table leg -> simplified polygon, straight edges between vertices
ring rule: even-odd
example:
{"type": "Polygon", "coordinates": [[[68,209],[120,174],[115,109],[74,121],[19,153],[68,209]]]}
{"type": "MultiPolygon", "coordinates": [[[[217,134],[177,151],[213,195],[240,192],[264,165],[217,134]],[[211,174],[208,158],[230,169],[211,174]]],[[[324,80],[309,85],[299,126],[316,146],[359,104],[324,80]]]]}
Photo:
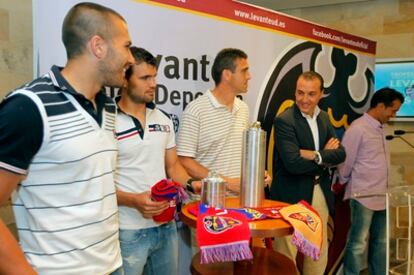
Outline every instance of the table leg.
{"type": "Polygon", "coordinates": [[[192,261],[191,270],[192,274],[213,275],[235,274],[240,275],[254,274],[255,275],[265,275],[284,274],[282,275],[296,274],[296,269],[293,261],[281,254],[272,250],[264,248],[254,247],[253,252],[254,257],[253,260],[207,264],[200,264],[200,254],[198,253],[193,257],[192,261]]]}

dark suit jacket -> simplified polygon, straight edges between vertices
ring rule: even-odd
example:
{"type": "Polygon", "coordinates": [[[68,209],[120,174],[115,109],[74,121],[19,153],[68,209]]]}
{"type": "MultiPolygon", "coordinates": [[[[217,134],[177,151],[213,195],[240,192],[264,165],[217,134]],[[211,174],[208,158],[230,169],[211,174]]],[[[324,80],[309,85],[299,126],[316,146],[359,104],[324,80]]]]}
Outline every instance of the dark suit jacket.
{"type": "Polygon", "coordinates": [[[300,149],[315,150],[314,142],[311,130],[308,123],[301,113],[296,104],[284,112],[274,119],[274,131],[275,145],[273,167],[274,174],[270,194],[271,199],[292,203],[296,203],[302,200],[306,200],[310,205],[312,202],[314,185],[313,181],[316,175],[320,175],[320,185],[325,196],[330,213],[333,213],[334,201],[334,196],[330,189],[330,180],[327,166],[337,165],[345,160],[345,151],[343,147],[333,150],[324,150],[325,145],[331,137],[336,137],[335,131],[329,120],[327,113],[321,110],[317,118],[319,137],[319,152],[323,161],[322,165],[318,165],[314,161],[306,160],[300,156],[300,149]]]}

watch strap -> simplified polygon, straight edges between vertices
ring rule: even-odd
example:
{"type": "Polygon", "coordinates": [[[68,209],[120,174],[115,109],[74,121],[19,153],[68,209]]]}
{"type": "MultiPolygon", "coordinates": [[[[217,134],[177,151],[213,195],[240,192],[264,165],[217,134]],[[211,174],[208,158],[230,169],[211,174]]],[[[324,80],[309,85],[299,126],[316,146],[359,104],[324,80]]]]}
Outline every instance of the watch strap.
{"type": "Polygon", "coordinates": [[[186,190],[190,192],[194,193],[194,189],[192,185],[192,182],[195,180],[191,178],[189,178],[186,183],[186,190]]]}

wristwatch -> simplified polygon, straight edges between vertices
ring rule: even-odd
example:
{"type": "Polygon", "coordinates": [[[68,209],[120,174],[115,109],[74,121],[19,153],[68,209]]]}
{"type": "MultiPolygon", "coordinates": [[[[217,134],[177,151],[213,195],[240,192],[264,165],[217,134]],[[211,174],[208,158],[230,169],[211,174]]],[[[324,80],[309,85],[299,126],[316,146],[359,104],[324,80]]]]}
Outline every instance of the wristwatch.
{"type": "Polygon", "coordinates": [[[315,163],[319,164],[321,160],[320,157],[319,153],[316,151],[314,151],[314,158],[315,156],[314,161],[315,163]]]}
{"type": "Polygon", "coordinates": [[[192,185],[192,183],[194,180],[193,178],[189,178],[186,183],[186,190],[190,192],[194,193],[194,189],[192,185]]]}

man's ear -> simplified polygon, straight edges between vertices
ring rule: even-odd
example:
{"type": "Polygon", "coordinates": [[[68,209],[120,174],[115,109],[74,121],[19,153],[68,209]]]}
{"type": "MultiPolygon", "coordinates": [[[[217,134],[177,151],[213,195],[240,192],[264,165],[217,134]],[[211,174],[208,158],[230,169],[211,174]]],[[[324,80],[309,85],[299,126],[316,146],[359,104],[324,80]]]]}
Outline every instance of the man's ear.
{"type": "Polygon", "coordinates": [[[90,46],[90,50],[91,52],[96,58],[101,59],[106,55],[107,48],[107,44],[104,39],[100,36],[98,35],[94,35],[90,40],[89,44],[90,46]]]}
{"type": "Polygon", "coordinates": [[[232,74],[231,70],[227,69],[224,69],[222,72],[222,80],[224,80],[229,81],[232,75],[232,74]]]}
{"type": "Polygon", "coordinates": [[[386,107],[384,103],[383,102],[379,102],[376,107],[377,107],[381,110],[384,110],[386,107]]]}

